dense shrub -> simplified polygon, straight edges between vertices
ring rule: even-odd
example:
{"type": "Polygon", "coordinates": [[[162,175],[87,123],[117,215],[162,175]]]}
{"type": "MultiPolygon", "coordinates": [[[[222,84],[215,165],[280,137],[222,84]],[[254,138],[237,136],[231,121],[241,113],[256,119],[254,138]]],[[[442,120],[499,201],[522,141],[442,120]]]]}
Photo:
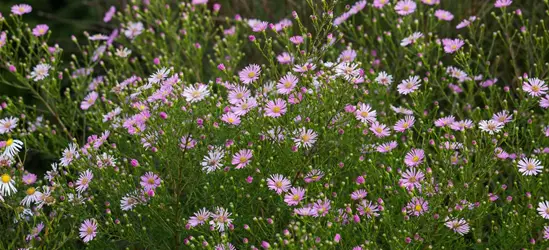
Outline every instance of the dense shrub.
{"type": "Polygon", "coordinates": [[[17,4],[0,21],[1,82],[32,94],[40,103],[34,106],[19,97],[4,96],[1,103],[0,138],[0,248],[4,249],[119,249],[258,249],[487,249],[543,248],[549,238],[546,164],[549,150],[547,63],[549,35],[544,23],[548,2],[524,13],[508,0],[499,0],[480,5],[477,14],[471,15],[458,3],[445,5],[438,0],[360,1],[346,6],[338,1],[306,0],[308,16],[295,12],[287,19],[269,21],[219,15],[221,6],[204,0],[175,4],[168,0],[135,1],[119,10],[112,6],[103,20],[118,27],[109,34],[86,34],[85,41],[72,37],[79,51],[70,62],[62,62],[64,49],[47,40],[52,32],[47,25],[29,25],[23,20],[32,10],[31,5],[17,4]],[[53,163],[44,162],[44,176],[24,167],[33,151],[56,158],[53,163]]]}

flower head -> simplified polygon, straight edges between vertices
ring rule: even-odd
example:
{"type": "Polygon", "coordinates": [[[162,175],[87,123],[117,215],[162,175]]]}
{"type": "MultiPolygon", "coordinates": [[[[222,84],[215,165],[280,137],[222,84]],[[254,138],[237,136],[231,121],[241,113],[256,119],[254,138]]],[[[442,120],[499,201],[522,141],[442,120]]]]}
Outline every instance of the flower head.
{"type": "Polygon", "coordinates": [[[261,69],[259,65],[253,64],[246,67],[241,71],[240,70],[239,75],[241,82],[245,84],[249,84],[254,82],[258,80],[261,72],[261,69]]]}
{"type": "Polygon", "coordinates": [[[11,12],[15,15],[23,15],[31,12],[32,11],[32,7],[30,5],[26,4],[18,4],[11,7],[11,12]]]}
{"type": "Polygon", "coordinates": [[[518,163],[518,171],[524,175],[527,176],[532,175],[536,175],[542,172],[543,166],[542,166],[540,161],[536,159],[532,158],[522,158],[518,163]]]}
{"type": "Polygon", "coordinates": [[[80,232],[79,234],[81,239],[85,242],[88,242],[92,240],[96,237],[97,233],[97,224],[95,220],[93,219],[86,219],[81,225],[79,230],[80,232]]]}
{"type": "Polygon", "coordinates": [[[402,0],[398,2],[397,2],[394,8],[396,12],[400,15],[405,16],[415,12],[417,5],[413,0],[402,0]]]}
{"type": "Polygon", "coordinates": [[[44,24],[40,24],[33,28],[32,32],[34,36],[39,37],[44,35],[48,32],[49,28],[48,25],[44,24]]]}

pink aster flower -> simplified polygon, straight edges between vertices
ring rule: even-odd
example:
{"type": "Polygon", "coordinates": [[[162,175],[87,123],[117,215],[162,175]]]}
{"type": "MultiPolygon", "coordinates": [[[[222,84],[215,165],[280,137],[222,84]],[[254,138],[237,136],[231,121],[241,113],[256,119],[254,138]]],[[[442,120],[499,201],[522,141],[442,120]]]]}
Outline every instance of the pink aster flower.
{"type": "Polygon", "coordinates": [[[113,16],[114,16],[116,12],[116,8],[115,6],[111,6],[107,12],[106,12],[104,17],[103,20],[106,24],[107,23],[111,21],[113,16]]]}
{"type": "Polygon", "coordinates": [[[442,39],[442,43],[444,47],[445,52],[451,54],[458,50],[465,44],[463,40],[459,39],[442,39]]]}
{"type": "Polygon", "coordinates": [[[424,155],[424,150],[420,149],[412,149],[411,151],[406,154],[405,159],[404,161],[407,166],[414,167],[419,165],[422,164],[425,154],[424,155]]]}
{"type": "Polygon", "coordinates": [[[541,216],[545,219],[549,219],[549,201],[541,201],[543,202],[539,202],[537,210],[540,216],[541,216]]]}
{"type": "Polygon", "coordinates": [[[316,182],[320,180],[324,175],[324,172],[320,170],[316,169],[313,169],[305,175],[304,180],[307,183],[316,182]]]}
{"type": "Polygon", "coordinates": [[[398,2],[397,2],[394,8],[396,12],[400,15],[404,16],[408,15],[412,13],[416,10],[417,5],[414,1],[410,0],[402,0],[398,2]]]}
{"type": "Polygon", "coordinates": [[[468,233],[470,229],[469,224],[465,220],[460,218],[460,219],[449,220],[449,218],[445,223],[445,224],[448,228],[461,235],[467,234],[468,233]]]}
{"type": "Polygon", "coordinates": [[[373,132],[376,137],[381,138],[391,135],[390,130],[387,126],[376,121],[372,123],[369,129],[373,132]]]}
{"type": "Polygon", "coordinates": [[[92,240],[96,237],[97,233],[97,225],[95,220],[91,219],[86,219],[81,225],[79,231],[80,231],[79,235],[82,239],[84,242],[88,242],[92,240]]]}
{"type": "Polygon", "coordinates": [[[261,32],[266,30],[269,24],[268,22],[255,20],[250,20],[249,23],[250,26],[254,32],[261,32]]]}
{"type": "MultiPolygon", "coordinates": [[[[7,40],[7,36],[5,31],[4,31],[0,33],[0,48],[1,48],[5,45],[7,40]]],[[[9,70],[13,72],[11,69],[9,70]]]]}
{"type": "Polygon", "coordinates": [[[261,73],[261,69],[259,65],[253,64],[246,67],[242,70],[239,73],[240,80],[245,84],[249,84],[254,82],[259,79],[260,73],[261,73]]]}
{"type": "Polygon", "coordinates": [[[404,132],[412,127],[415,123],[415,118],[412,116],[407,116],[403,119],[398,120],[396,124],[394,125],[393,129],[398,132],[404,132]]]}
{"type": "Polygon", "coordinates": [[[229,103],[233,104],[237,104],[250,97],[250,91],[244,86],[237,86],[230,90],[228,95],[229,103]]]}
{"type": "Polygon", "coordinates": [[[427,211],[428,211],[428,202],[426,201],[422,198],[413,197],[411,201],[407,204],[406,209],[408,214],[414,216],[419,216],[423,214],[427,211]]]}
{"type": "Polygon", "coordinates": [[[513,115],[508,112],[507,110],[503,110],[503,111],[497,113],[492,116],[492,120],[499,122],[503,124],[505,124],[511,122],[513,118],[513,115]]]}
{"type": "Polygon", "coordinates": [[[282,77],[277,85],[277,92],[280,94],[288,95],[289,94],[292,92],[298,82],[298,78],[297,77],[290,73],[283,77],[282,77]]]}
{"type": "Polygon", "coordinates": [[[285,18],[278,22],[279,23],[274,24],[274,30],[278,32],[283,30],[284,29],[293,25],[291,20],[285,18]]]}
{"type": "Polygon", "coordinates": [[[148,172],[143,175],[139,178],[141,179],[140,184],[146,191],[151,190],[153,190],[160,186],[161,182],[161,180],[157,175],[152,172],[148,172]]]}
{"type": "Polygon", "coordinates": [[[353,62],[357,55],[356,51],[351,49],[347,49],[340,54],[339,58],[341,62],[353,62]]]}
{"type": "Polygon", "coordinates": [[[192,0],[191,4],[196,5],[203,5],[208,3],[208,0],[192,0]]]}
{"type": "Polygon", "coordinates": [[[359,205],[357,209],[360,215],[366,215],[367,218],[370,218],[379,216],[379,210],[378,206],[374,204],[370,201],[366,200],[361,200],[359,205]]]}
{"type": "Polygon", "coordinates": [[[231,107],[231,111],[235,114],[239,116],[245,115],[246,114],[252,109],[256,107],[257,107],[257,102],[255,98],[247,98],[249,99],[245,99],[239,103],[235,106],[231,107]]]}
{"type": "Polygon", "coordinates": [[[37,179],[37,175],[30,173],[29,173],[22,176],[22,182],[27,185],[31,185],[35,183],[37,179]]]}
{"type": "Polygon", "coordinates": [[[367,195],[368,194],[366,190],[362,189],[358,189],[360,190],[357,190],[351,193],[351,199],[355,200],[359,200],[364,199],[367,195]]]}
{"type": "Polygon", "coordinates": [[[326,199],[324,200],[318,200],[316,201],[318,202],[314,203],[313,208],[316,212],[317,213],[313,214],[313,217],[323,217],[327,215],[331,207],[330,202],[331,204],[331,201],[326,199]]]}
{"type": "Polygon", "coordinates": [[[302,199],[303,201],[303,199],[305,195],[305,189],[304,189],[300,187],[292,187],[288,193],[284,196],[284,202],[289,206],[295,206],[299,204],[302,199]]]}
{"type": "Polygon", "coordinates": [[[288,191],[291,187],[291,182],[285,177],[279,174],[273,174],[275,175],[271,175],[269,179],[267,180],[267,184],[269,189],[274,191],[279,195],[283,193],[288,191]]]}
{"type": "Polygon", "coordinates": [[[451,12],[445,10],[439,9],[440,10],[436,10],[434,15],[440,20],[446,21],[450,21],[453,20],[454,16],[451,12]]]}
{"type": "Polygon", "coordinates": [[[474,21],[476,18],[476,17],[474,18],[470,17],[469,19],[465,19],[460,22],[456,27],[456,29],[461,29],[469,26],[473,20],[474,21]]]}
{"type": "Polygon", "coordinates": [[[422,4],[423,3],[427,5],[435,5],[440,3],[440,0],[422,0],[422,4]]]}
{"type": "Polygon", "coordinates": [[[93,178],[93,174],[91,170],[88,169],[80,174],[79,178],[76,183],[76,190],[80,193],[88,189],[89,185],[89,184],[93,178]]]}
{"type": "Polygon", "coordinates": [[[436,120],[434,123],[436,127],[446,127],[453,123],[455,121],[455,117],[452,115],[444,117],[443,117],[436,120]]]}
{"type": "Polygon", "coordinates": [[[512,4],[512,0],[497,0],[494,5],[494,7],[499,8],[501,8],[509,6],[512,4]]]}
{"type": "Polygon", "coordinates": [[[375,122],[377,113],[375,110],[373,110],[369,104],[359,103],[357,106],[357,110],[355,111],[355,115],[356,119],[360,121],[365,123],[368,122],[375,122]]]}
{"type": "Polygon", "coordinates": [[[547,95],[541,98],[539,103],[540,107],[541,107],[545,109],[549,108],[549,95],[547,95]]]}
{"type": "Polygon", "coordinates": [[[10,133],[11,132],[17,127],[17,123],[19,120],[18,118],[12,117],[7,117],[0,120],[0,134],[10,133]]]}
{"type": "Polygon", "coordinates": [[[305,127],[298,129],[294,132],[296,136],[293,140],[296,144],[297,147],[303,147],[307,148],[312,147],[312,146],[316,141],[317,136],[318,136],[316,132],[315,132],[311,129],[307,129],[305,127]]]}
{"type": "Polygon", "coordinates": [[[401,46],[405,47],[411,44],[413,44],[417,42],[417,40],[423,37],[423,34],[420,32],[414,32],[414,33],[407,37],[402,40],[400,44],[401,46]]]}
{"type": "Polygon", "coordinates": [[[424,174],[421,170],[417,170],[414,168],[410,169],[409,169],[402,173],[402,176],[400,180],[399,179],[399,184],[409,190],[412,190],[421,188],[421,184],[420,182],[424,180],[425,176],[424,174]]]}
{"type": "Polygon", "coordinates": [[[390,0],[374,0],[373,3],[373,7],[380,9],[384,7],[384,6],[390,2],[390,0]]]}
{"type": "Polygon", "coordinates": [[[280,64],[288,64],[292,63],[294,58],[288,53],[287,52],[283,52],[283,53],[277,56],[277,59],[280,64]]]}
{"type": "Polygon", "coordinates": [[[34,36],[39,37],[45,35],[49,29],[48,25],[44,24],[40,24],[33,28],[32,33],[34,36]]]}
{"type": "Polygon", "coordinates": [[[31,12],[32,11],[32,7],[30,5],[26,4],[19,4],[11,7],[11,12],[15,15],[23,15],[31,12]]]}
{"type": "Polygon", "coordinates": [[[309,71],[313,71],[316,67],[316,65],[312,63],[309,62],[309,63],[294,65],[293,70],[294,71],[300,73],[304,73],[309,71]]]}
{"type": "Polygon", "coordinates": [[[483,120],[479,122],[479,127],[482,131],[487,132],[491,135],[495,133],[497,133],[502,129],[504,124],[498,121],[492,120],[483,120]]]}
{"type": "Polygon", "coordinates": [[[451,125],[450,123],[450,127],[452,130],[459,131],[464,131],[462,130],[473,128],[473,123],[471,120],[467,119],[468,120],[458,121],[454,121],[451,125]]]}
{"type": "Polygon", "coordinates": [[[26,236],[26,240],[29,241],[30,241],[37,238],[39,239],[38,235],[39,235],[41,231],[45,228],[45,226],[43,222],[42,222],[37,225],[37,226],[32,229],[31,233],[26,236]]]}
{"type": "Polygon", "coordinates": [[[304,38],[301,36],[293,36],[289,38],[290,42],[292,42],[292,43],[297,45],[302,43],[304,42],[304,38]]]}
{"type": "Polygon", "coordinates": [[[211,212],[209,212],[206,208],[202,208],[197,212],[195,212],[193,216],[190,217],[188,221],[188,225],[191,227],[195,227],[196,226],[205,224],[205,223],[211,216],[211,212]]]}
{"type": "Polygon", "coordinates": [[[237,115],[231,112],[229,112],[222,115],[221,120],[227,123],[227,124],[234,125],[239,125],[241,122],[240,117],[237,115]]]}
{"type": "Polygon", "coordinates": [[[88,109],[94,104],[98,97],[98,93],[94,91],[93,91],[86,96],[82,102],[81,101],[80,107],[82,110],[86,110],[88,109]]]}
{"type": "Polygon", "coordinates": [[[251,161],[253,151],[249,149],[243,149],[233,155],[233,158],[231,162],[234,165],[236,165],[235,169],[240,169],[246,167],[251,161]]]}
{"type": "Polygon", "coordinates": [[[376,147],[376,151],[380,153],[386,153],[391,151],[395,148],[396,148],[398,144],[397,143],[396,141],[391,141],[382,144],[376,147]]]}
{"type": "Polygon", "coordinates": [[[417,76],[410,76],[408,79],[404,80],[397,86],[397,90],[400,94],[407,95],[414,92],[419,89],[421,81],[421,79],[417,76]]]}
{"type": "Polygon", "coordinates": [[[285,114],[287,110],[286,107],[286,103],[284,100],[280,99],[276,99],[275,101],[269,101],[264,109],[265,109],[265,115],[269,117],[279,117],[285,114]]]}
{"type": "Polygon", "coordinates": [[[183,136],[180,140],[180,145],[179,145],[181,149],[185,150],[186,149],[191,149],[195,147],[197,143],[197,141],[191,137],[193,136],[191,135],[186,135],[188,136],[183,136]]]}
{"type": "Polygon", "coordinates": [[[545,95],[548,88],[545,83],[546,82],[537,78],[527,78],[527,82],[524,82],[522,87],[523,91],[527,92],[530,96],[537,97],[543,95],[545,95]]]}
{"type": "Polygon", "coordinates": [[[518,163],[519,172],[526,176],[532,175],[536,175],[542,172],[543,166],[542,166],[540,161],[536,159],[532,158],[522,158],[518,163]]]}

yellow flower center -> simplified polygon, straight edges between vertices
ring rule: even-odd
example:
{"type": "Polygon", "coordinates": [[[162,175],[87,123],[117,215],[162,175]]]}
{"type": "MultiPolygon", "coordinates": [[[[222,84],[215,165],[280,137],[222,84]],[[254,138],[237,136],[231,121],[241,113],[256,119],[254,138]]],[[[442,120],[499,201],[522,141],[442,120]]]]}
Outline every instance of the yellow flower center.
{"type": "Polygon", "coordinates": [[[538,92],[540,89],[540,87],[536,85],[533,85],[532,88],[533,93],[534,92],[538,92]]]}
{"type": "Polygon", "coordinates": [[[528,169],[526,170],[534,170],[535,166],[532,164],[528,164],[526,168],[528,169]]]}
{"type": "Polygon", "coordinates": [[[245,156],[241,156],[239,160],[241,164],[242,163],[244,163],[248,160],[247,159],[245,156]]]}
{"type": "Polygon", "coordinates": [[[419,161],[419,157],[418,156],[414,156],[412,159],[413,162],[418,162],[419,161]]]}
{"type": "Polygon", "coordinates": [[[282,182],[278,181],[274,183],[276,184],[274,185],[278,188],[281,188],[283,186],[282,182]]]}
{"type": "Polygon", "coordinates": [[[306,134],[303,134],[305,135],[301,135],[303,136],[301,137],[304,142],[308,142],[310,139],[310,135],[306,134]]]}
{"type": "Polygon", "coordinates": [[[147,182],[149,183],[147,184],[151,184],[151,185],[155,183],[155,182],[154,178],[149,178],[147,182]]]}
{"type": "Polygon", "coordinates": [[[6,142],[6,146],[11,146],[13,144],[14,140],[10,138],[10,140],[9,138],[6,142]]]}
{"type": "Polygon", "coordinates": [[[248,75],[248,77],[252,78],[256,76],[255,72],[249,72],[248,75]]]}
{"type": "Polygon", "coordinates": [[[31,187],[26,190],[27,195],[33,195],[35,192],[36,191],[34,187],[31,187]]]}
{"type": "Polygon", "coordinates": [[[422,210],[422,206],[420,204],[416,204],[415,207],[415,211],[420,212],[422,210]]]}
{"type": "Polygon", "coordinates": [[[298,201],[299,199],[299,195],[298,194],[294,194],[292,198],[294,201],[298,201]]]}
{"type": "Polygon", "coordinates": [[[290,81],[286,81],[284,85],[286,88],[290,88],[292,84],[290,81]]]}
{"type": "Polygon", "coordinates": [[[275,113],[279,113],[281,110],[281,108],[279,107],[273,107],[272,111],[275,113]]]}
{"type": "Polygon", "coordinates": [[[2,182],[7,184],[8,183],[11,181],[11,177],[7,174],[3,174],[0,178],[2,182]]]}
{"type": "Polygon", "coordinates": [[[362,111],[361,114],[362,117],[367,117],[369,114],[370,113],[366,111],[362,111]]]}
{"type": "Polygon", "coordinates": [[[232,118],[228,118],[228,122],[231,123],[235,122],[234,121],[234,119],[232,118]]]}

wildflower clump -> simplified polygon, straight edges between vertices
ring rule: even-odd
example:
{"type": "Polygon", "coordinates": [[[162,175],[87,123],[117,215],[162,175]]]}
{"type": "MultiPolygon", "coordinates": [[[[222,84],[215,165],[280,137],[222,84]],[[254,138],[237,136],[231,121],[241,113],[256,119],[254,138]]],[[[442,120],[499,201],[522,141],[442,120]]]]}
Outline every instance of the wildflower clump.
{"type": "Polygon", "coordinates": [[[48,39],[54,29],[45,24],[31,26],[24,21],[33,8],[26,4],[16,4],[0,23],[0,82],[31,94],[37,105],[16,96],[3,96],[0,101],[0,182],[1,248],[12,249],[213,249],[426,249],[543,248],[549,246],[549,201],[546,187],[549,139],[546,57],[549,35],[542,24],[549,6],[546,0],[524,15],[517,2],[500,0],[478,5],[477,1],[412,0],[304,1],[308,7],[276,20],[224,15],[222,4],[199,0],[183,1],[131,1],[126,5],[110,7],[102,20],[111,32],[71,37],[79,51],[66,61],[63,49],[48,39]],[[37,152],[45,156],[41,169],[29,169],[27,159],[37,152]],[[479,8],[474,17],[467,4],[479,8]]]}

